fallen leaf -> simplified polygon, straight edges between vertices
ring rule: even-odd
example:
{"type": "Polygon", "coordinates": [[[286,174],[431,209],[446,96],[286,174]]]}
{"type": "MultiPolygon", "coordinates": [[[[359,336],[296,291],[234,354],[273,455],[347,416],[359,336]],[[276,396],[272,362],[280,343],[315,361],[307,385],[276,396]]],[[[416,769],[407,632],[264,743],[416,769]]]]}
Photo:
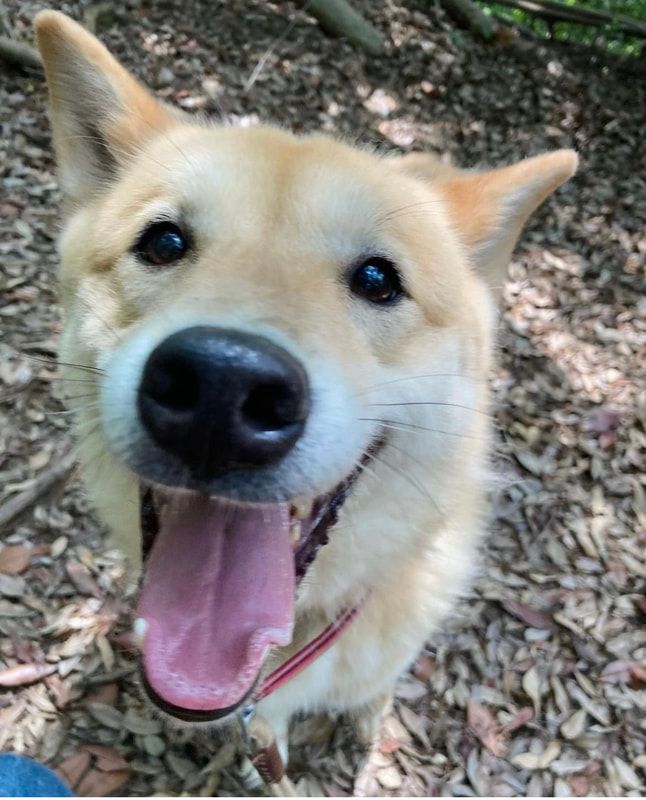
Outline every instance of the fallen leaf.
{"type": "Polygon", "coordinates": [[[402,785],[402,778],[401,774],[397,768],[393,766],[390,766],[377,770],[376,777],[381,786],[389,790],[396,790],[402,785]]]}
{"type": "Polygon", "coordinates": [[[11,545],[3,548],[0,552],[0,572],[9,575],[17,575],[25,571],[30,564],[33,553],[33,548],[22,545],[11,545]]]}
{"type": "Polygon", "coordinates": [[[585,709],[579,709],[566,720],[561,726],[560,730],[563,737],[569,740],[575,739],[583,733],[586,727],[587,715],[585,709]]]}
{"type": "Polygon", "coordinates": [[[111,706],[91,702],[86,704],[89,712],[95,720],[107,727],[119,730],[123,729],[124,723],[123,714],[119,711],[111,706]]]}
{"type": "Polygon", "coordinates": [[[52,453],[50,449],[44,449],[29,457],[28,462],[30,469],[34,471],[37,471],[45,467],[50,461],[52,453]]]}
{"type": "Polygon", "coordinates": [[[637,790],[643,787],[637,775],[630,765],[615,755],[613,761],[621,786],[626,789],[633,790],[637,790]]]}
{"type": "Polygon", "coordinates": [[[102,593],[98,585],[87,568],[79,562],[71,560],[66,563],[66,571],[69,578],[76,589],[82,594],[99,598],[102,597],[102,593]]]}
{"type": "Polygon", "coordinates": [[[12,598],[17,598],[21,597],[25,594],[26,588],[25,580],[17,575],[0,574],[0,594],[12,598]]]}
{"type": "Polygon", "coordinates": [[[431,657],[427,655],[423,655],[418,657],[413,666],[412,671],[413,675],[419,680],[423,682],[428,681],[432,674],[435,666],[435,660],[431,657]]]}
{"type": "Polygon", "coordinates": [[[54,701],[57,707],[60,709],[64,708],[69,702],[70,698],[70,689],[66,684],[62,682],[59,676],[52,674],[45,678],[45,682],[54,697],[54,701]]]}
{"type": "Polygon", "coordinates": [[[94,703],[107,706],[115,706],[119,696],[119,686],[115,683],[109,683],[102,686],[94,692],[88,695],[86,699],[87,703],[94,703]]]}
{"type": "Polygon", "coordinates": [[[145,735],[158,734],[162,729],[162,725],[160,720],[152,718],[147,718],[140,716],[132,709],[128,709],[124,718],[124,726],[130,731],[138,735],[145,735]]]}
{"type": "Polygon", "coordinates": [[[529,707],[522,707],[517,713],[501,730],[501,733],[505,736],[524,726],[534,718],[534,710],[529,707]]]}
{"type": "Polygon", "coordinates": [[[504,743],[501,736],[500,727],[496,720],[488,709],[484,706],[470,699],[467,708],[467,724],[469,728],[491,755],[498,757],[502,756],[504,749],[504,743]]]}
{"type": "Polygon", "coordinates": [[[85,776],[77,788],[77,795],[81,796],[98,797],[106,796],[115,792],[126,784],[130,776],[130,770],[126,769],[109,772],[104,772],[97,769],[91,769],[85,776]]]}
{"type": "Polygon", "coordinates": [[[84,750],[79,750],[64,760],[56,767],[55,771],[64,781],[70,788],[74,790],[89,766],[91,758],[89,753],[84,750]]]}
{"type": "Polygon", "coordinates": [[[527,606],[517,601],[510,600],[503,603],[503,607],[511,614],[527,624],[528,626],[539,629],[553,629],[555,626],[551,616],[545,612],[527,606]]]}
{"type": "Polygon", "coordinates": [[[523,689],[527,695],[532,701],[534,705],[534,709],[538,712],[541,700],[540,687],[540,680],[536,666],[532,666],[523,676],[522,681],[522,685],[523,689]]]}
{"type": "Polygon", "coordinates": [[[587,777],[583,775],[576,775],[571,778],[570,783],[571,789],[575,796],[580,797],[587,796],[590,788],[590,783],[587,777]]]}
{"type": "Polygon", "coordinates": [[[600,675],[600,680],[606,683],[613,684],[626,684],[631,683],[634,679],[638,683],[646,681],[646,666],[634,661],[621,660],[617,660],[607,664],[602,671],[600,675]]]}
{"type": "Polygon", "coordinates": [[[96,757],[96,768],[105,772],[109,772],[126,769],[128,768],[128,763],[120,753],[114,748],[103,745],[87,745],[83,748],[96,757]]]}
{"type": "Polygon", "coordinates": [[[606,407],[600,407],[591,412],[588,416],[586,421],[588,429],[598,434],[608,433],[616,430],[621,419],[621,414],[606,407]]]}
{"type": "Polygon", "coordinates": [[[0,671],[0,686],[9,687],[13,687],[25,685],[36,682],[51,674],[57,670],[57,665],[53,664],[44,664],[30,663],[7,668],[0,671]]]}

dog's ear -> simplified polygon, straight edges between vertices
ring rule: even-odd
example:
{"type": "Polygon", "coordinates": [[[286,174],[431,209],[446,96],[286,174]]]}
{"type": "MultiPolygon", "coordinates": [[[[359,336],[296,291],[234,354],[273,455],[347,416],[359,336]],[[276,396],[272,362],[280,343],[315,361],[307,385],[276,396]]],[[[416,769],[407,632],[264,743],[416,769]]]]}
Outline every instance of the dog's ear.
{"type": "Polygon", "coordinates": [[[85,202],[103,185],[113,179],[125,162],[135,154],[145,140],[168,128],[175,118],[173,113],[154,98],[140,83],[125,70],[98,40],[81,26],[60,12],[44,11],[38,14],[35,21],[38,45],[43,61],[50,95],[52,128],[61,184],[67,201],[75,205],[85,202]]]}
{"type": "Polygon", "coordinates": [[[410,175],[431,182],[444,198],[448,206],[451,219],[469,250],[474,266],[493,291],[500,291],[514,246],[528,217],[546,198],[575,173],[579,160],[573,150],[560,150],[529,158],[510,166],[483,172],[462,170],[441,162],[435,156],[423,154],[411,154],[400,159],[400,166],[410,175]]]}

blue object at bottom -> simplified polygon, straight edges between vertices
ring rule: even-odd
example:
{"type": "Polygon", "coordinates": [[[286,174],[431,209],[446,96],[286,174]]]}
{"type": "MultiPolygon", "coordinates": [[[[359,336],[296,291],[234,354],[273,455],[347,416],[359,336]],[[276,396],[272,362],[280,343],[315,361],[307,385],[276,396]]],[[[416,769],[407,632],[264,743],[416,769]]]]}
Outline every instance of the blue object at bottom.
{"type": "Polygon", "coordinates": [[[0,797],[43,797],[47,796],[62,797],[70,797],[74,794],[55,773],[41,764],[27,757],[13,754],[0,754],[0,797]]]}

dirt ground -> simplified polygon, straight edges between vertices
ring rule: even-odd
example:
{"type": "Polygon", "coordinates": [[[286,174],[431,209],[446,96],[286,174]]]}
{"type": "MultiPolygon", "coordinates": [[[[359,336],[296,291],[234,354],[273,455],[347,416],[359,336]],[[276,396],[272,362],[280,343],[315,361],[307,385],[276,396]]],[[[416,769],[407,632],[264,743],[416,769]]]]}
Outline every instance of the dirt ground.
{"type": "MultiPolygon", "coordinates": [[[[492,530],[476,587],[401,683],[366,788],[376,794],[425,796],[522,795],[639,795],[644,792],[646,695],[644,452],[646,190],[645,83],[617,64],[594,61],[589,52],[564,46],[485,46],[452,27],[439,10],[421,0],[357,3],[391,41],[388,58],[369,59],[322,33],[313,20],[290,3],[127,0],[97,18],[101,39],[161,96],[190,111],[227,116],[242,124],[271,120],[298,132],[320,130],[377,146],[450,152],[460,165],[496,164],[556,147],[575,147],[581,155],[581,173],[536,215],[516,251],[505,293],[495,385],[499,487],[493,498],[492,530]]],[[[4,528],[0,553],[0,721],[0,750],[26,752],[58,768],[81,794],[240,794],[235,747],[208,734],[171,733],[147,710],[136,692],[136,668],[127,648],[128,604],[121,595],[122,561],[107,545],[74,477],[4,528]]],[[[60,460],[69,447],[68,421],[53,358],[60,326],[55,277],[59,203],[41,78],[1,69],[0,76],[0,163],[3,185],[0,208],[0,510],[60,460]]],[[[303,793],[350,795],[358,753],[346,723],[305,720],[295,725],[290,773],[303,793]]],[[[46,4],[8,0],[3,5],[15,35],[30,40],[32,16],[46,4]]],[[[87,3],[50,3],[83,20],[87,3]]]]}

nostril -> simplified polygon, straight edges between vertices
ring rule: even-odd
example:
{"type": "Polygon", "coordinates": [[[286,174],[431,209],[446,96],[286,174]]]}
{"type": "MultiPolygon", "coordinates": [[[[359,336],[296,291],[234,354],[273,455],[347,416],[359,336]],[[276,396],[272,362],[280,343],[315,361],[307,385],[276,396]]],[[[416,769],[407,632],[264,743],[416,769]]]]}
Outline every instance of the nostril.
{"type": "Polygon", "coordinates": [[[175,359],[167,359],[157,363],[153,362],[147,366],[144,376],[143,387],[146,394],[160,405],[170,410],[180,412],[192,409],[197,405],[199,397],[199,379],[194,369],[185,360],[175,359]]]}
{"type": "Polygon", "coordinates": [[[249,393],[241,409],[246,422],[261,431],[279,430],[302,420],[302,411],[298,393],[294,392],[290,385],[279,381],[258,384],[249,393]]]}

